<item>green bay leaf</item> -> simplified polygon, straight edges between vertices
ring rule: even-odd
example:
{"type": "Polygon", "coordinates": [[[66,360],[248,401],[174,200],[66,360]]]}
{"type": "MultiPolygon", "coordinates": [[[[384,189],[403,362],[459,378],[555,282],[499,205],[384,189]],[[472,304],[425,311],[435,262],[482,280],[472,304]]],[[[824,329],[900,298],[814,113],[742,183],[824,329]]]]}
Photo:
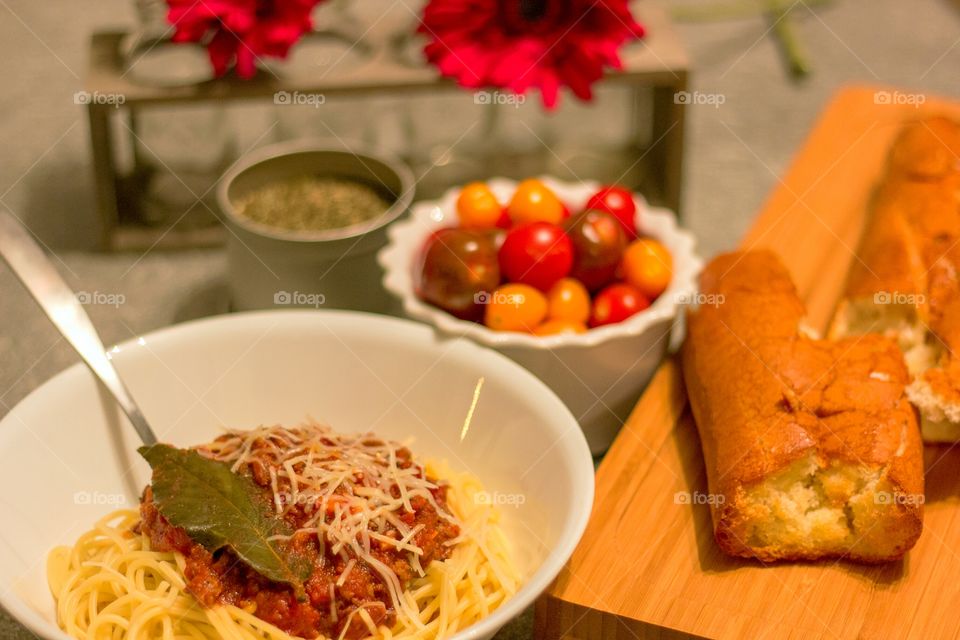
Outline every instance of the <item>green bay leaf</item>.
{"type": "Polygon", "coordinates": [[[160,513],[173,525],[184,529],[192,539],[212,552],[228,547],[243,561],[267,579],[291,585],[300,599],[305,597],[303,583],[310,575],[313,567],[306,558],[288,551],[271,538],[275,536],[289,536],[295,533],[289,524],[274,514],[262,496],[262,491],[250,478],[232,472],[226,464],[206,458],[192,450],[181,450],[163,443],[137,449],[153,469],[152,487],[154,500],[160,513]]]}

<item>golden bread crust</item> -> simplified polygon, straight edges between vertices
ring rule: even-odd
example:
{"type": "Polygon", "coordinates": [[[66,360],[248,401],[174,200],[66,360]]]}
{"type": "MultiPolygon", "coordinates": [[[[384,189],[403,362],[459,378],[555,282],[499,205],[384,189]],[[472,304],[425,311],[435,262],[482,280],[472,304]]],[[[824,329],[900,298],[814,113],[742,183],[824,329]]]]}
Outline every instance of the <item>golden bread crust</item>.
{"type": "Polygon", "coordinates": [[[871,214],[847,282],[845,296],[834,322],[832,336],[878,330],[899,338],[900,345],[910,361],[915,380],[911,398],[923,415],[925,431],[929,422],[946,421],[955,425],[954,431],[960,439],[960,363],[955,355],[960,347],[960,178],[960,123],[937,116],[907,124],[901,132],[889,153],[886,173],[875,194],[871,214]],[[894,296],[914,306],[908,319],[898,323],[884,321],[903,317],[903,311],[888,304],[894,296]]]}
{"type": "Polygon", "coordinates": [[[702,306],[688,315],[688,334],[682,350],[683,370],[692,409],[700,435],[711,495],[723,497],[711,502],[717,541],[726,553],[765,560],[846,557],[872,563],[899,557],[914,544],[922,528],[922,499],[864,510],[864,519],[875,518],[876,532],[854,531],[861,521],[855,518],[849,532],[821,536],[832,542],[817,543],[819,533],[843,526],[832,521],[834,511],[848,508],[849,491],[838,489],[846,473],[861,490],[868,476],[875,487],[889,487],[892,495],[923,496],[922,447],[915,415],[903,392],[909,378],[899,350],[892,341],[877,335],[834,341],[808,339],[798,328],[805,311],[787,271],[773,253],[760,251],[724,254],[711,261],[701,276],[701,292],[723,302],[702,306]],[[789,531],[779,538],[763,536],[763,523],[777,518],[777,510],[798,500],[807,506],[797,516],[821,518],[827,523],[813,524],[807,541],[789,531]],[[767,493],[767,484],[777,484],[795,466],[801,483],[767,493]],[[792,493],[785,503],[779,496],[792,493]]]}

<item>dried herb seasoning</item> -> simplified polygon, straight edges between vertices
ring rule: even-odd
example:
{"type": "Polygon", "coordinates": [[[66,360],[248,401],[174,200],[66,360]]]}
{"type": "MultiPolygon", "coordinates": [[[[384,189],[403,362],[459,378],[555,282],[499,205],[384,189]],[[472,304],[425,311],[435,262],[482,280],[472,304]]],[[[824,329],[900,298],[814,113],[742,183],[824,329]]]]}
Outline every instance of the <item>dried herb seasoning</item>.
{"type": "Polygon", "coordinates": [[[295,176],[267,184],[253,190],[238,201],[237,210],[241,215],[263,225],[291,230],[316,231],[343,228],[371,220],[385,213],[390,206],[390,202],[373,187],[358,181],[334,177],[312,176],[295,176]]]}

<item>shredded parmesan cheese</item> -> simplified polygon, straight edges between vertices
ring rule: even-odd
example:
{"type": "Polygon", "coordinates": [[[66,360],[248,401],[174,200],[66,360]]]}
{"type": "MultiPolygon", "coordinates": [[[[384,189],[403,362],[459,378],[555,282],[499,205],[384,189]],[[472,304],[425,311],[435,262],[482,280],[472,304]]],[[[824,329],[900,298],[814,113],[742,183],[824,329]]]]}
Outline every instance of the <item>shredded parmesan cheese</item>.
{"type": "MultiPolygon", "coordinates": [[[[411,606],[403,596],[403,584],[395,571],[371,554],[372,546],[404,552],[417,575],[425,575],[420,560],[424,553],[414,540],[424,525],[409,526],[402,517],[414,511],[412,500],[420,497],[435,509],[439,517],[459,526],[457,519],[437,503],[432,492],[439,486],[428,479],[423,466],[414,461],[404,445],[367,434],[357,435],[340,434],[323,425],[310,424],[292,429],[277,426],[263,427],[250,431],[228,431],[226,435],[199,449],[202,454],[229,464],[234,473],[248,465],[253,473],[268,471],[273,506],[280,518],[295,510],[302,525],[293,536],[314,536],[322,552],[326,548],[345,559],[346,564],[335,585],[343,586],[357,562],[362,562],[379,574],[387,587],[394,610],[405,610],[411,606]]],[[[331,609],[331,616],[336,619],[336,609],[331,609]]]]}
{"type": "Polygon", "coordinates": [[[343,571],[336,582],[336,587],[342,587],[350,573],[355,563],[355,559],[351,558],[347,563],[343,571]]]}

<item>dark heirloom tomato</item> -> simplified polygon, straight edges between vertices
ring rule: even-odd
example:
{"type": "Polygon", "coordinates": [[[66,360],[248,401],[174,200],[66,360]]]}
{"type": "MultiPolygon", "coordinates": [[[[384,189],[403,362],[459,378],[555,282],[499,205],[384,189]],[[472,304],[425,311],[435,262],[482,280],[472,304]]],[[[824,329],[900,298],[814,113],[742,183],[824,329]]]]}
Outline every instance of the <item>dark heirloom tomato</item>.
{"type": "Polygon", "coordinates": [[[453,228],[443,228],[427,237],[414,270],[416,294],[422,299],[435,305],[459,318],[478,321],[483,317],[482,295],[493,291],[500,284],[500,274],[496,249],[493,235],[485,231],[453,228]]]}
{"type": "Polygon", "coordinates": [[[503,244],[507,233],[505,229],[497,227],[480,230],[480,232],[487,236],[492,242],[496,251],[498,251],[503,244]]]}
{"type": "Polygon", "coordinates": [[[526,284],[546,292],[555,282],[569,275],[573,262],[573,246],[561,227],[547,222],[532,222],[518,225],[508,232],[499,251],[500,270],[509,281],[526,284]]]}
{"type": "Polygon", "coordinates": [[[594,299],[590,322],[591,328],[620,322],[649,307],[649,300],[637,289],[630,285],[622,283],[616,283],[602,290],[594,299]]]}
{"type": "Polygon", "coordinates": [[[610,213],[620,222],[627,236],[631,240],[637,236],[636,223],[636,206],[631,192],[625,188],[614,185],[610,185],[602,188],[588,200],[585,209],[593,209],[610,213]]]}
{"type": "Polygon", "coordinates": [[[601,211],[587,210],[573,216],[565,224],[566,232],[573,244],[574,250],[574,264],[570,275],[579,280],[590,290],[594,291],[609,283],[614,277],[627,243],[627,238],[619,222],[611,214],[601,211]]]}

